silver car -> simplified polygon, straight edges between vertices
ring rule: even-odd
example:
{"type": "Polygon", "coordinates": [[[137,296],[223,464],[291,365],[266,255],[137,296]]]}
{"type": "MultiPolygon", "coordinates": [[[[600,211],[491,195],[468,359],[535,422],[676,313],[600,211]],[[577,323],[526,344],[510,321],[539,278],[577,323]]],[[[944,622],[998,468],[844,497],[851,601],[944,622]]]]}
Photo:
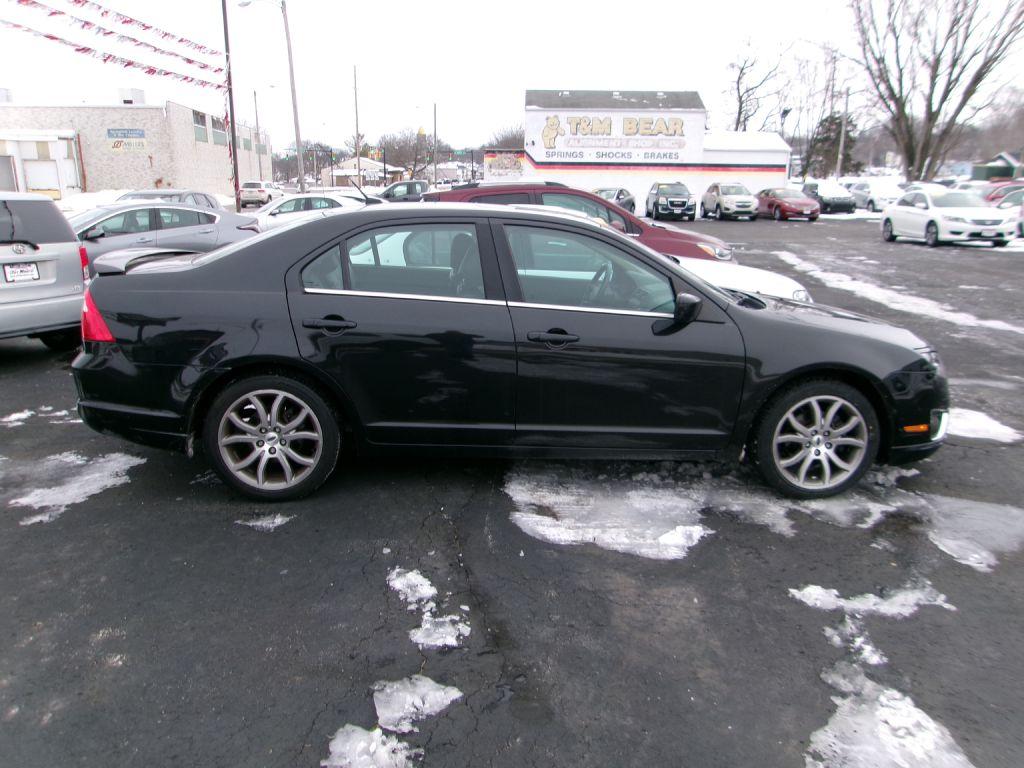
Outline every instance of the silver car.
{"type": "Polygon", "coordinates": [[[127,202],[99,207],[71,217],[70,222],[78,239],[86,244],[90,262],[95,257],[114,250],[141,247],[155,247],[207,252],[223,245],[250,237],[259,232],[255,219],[221,209],[217,211],[178,204],[127,202]]]}
{"type": "Polygon", "coordinates": [[[42,195],[0,192],[0,339],[24,336],[37,338],[53,350],[70,350],[80,344],[80,322],[87,265],[85,252],[65,218],[51,199],[42,195]]]}
{"type": "Polygon", "coordinates": [[[879,212],[903,196],[903,190],[894,180],[884,178],[857,182],[848,189],[854,198],[856,207],[866,208],[869,212],[879,212]]]}
{"type": "Polygon", "coordinates": [[[737,183],[715,183],[709,186],[702,197],[700,208],[700,215],[702,219],[713,215],[716,219],[735,218],[744,217],[752,221],[757,219],[758,213],[757,200],[744,185],[737,183]]]}

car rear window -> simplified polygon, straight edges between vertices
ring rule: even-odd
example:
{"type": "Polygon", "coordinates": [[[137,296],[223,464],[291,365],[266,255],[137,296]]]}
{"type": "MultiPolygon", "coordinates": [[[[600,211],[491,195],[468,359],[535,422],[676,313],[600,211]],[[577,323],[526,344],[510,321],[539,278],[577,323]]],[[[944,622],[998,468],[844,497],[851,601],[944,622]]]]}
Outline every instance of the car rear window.
{"type": "Polygon", "coordinates": [[[265,186],[258,182],[246,182],[241,185],[245,188],[259,188],[265,186]]]}
{"type": "Polygon", "coordinates": [[[69,223],[53,202],[48,200],[32,201],[0,201],[0,243],[15,240],[24,240],[35,244],[72,242],[76,239],[69,223]]]}

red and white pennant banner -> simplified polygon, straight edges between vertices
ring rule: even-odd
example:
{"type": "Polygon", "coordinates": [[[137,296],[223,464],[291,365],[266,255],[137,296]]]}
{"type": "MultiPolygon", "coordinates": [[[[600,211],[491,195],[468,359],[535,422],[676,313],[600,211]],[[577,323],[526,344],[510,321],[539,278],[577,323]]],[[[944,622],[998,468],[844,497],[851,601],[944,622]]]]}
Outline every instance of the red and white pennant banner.
{"type": "Polygon", "coordinates": [[[0,24],[8,28],[20,30],[71,48],[77,52],[100,60],[106,63],[117,64],[125,68],[138,70],[152,76],[169,77],[177,81],[201,87],[207,87],[219,90],[226,90],[226,84],[217,82],[213,82],[192,76],[164,69],[105,52],[64,39],[50,33],[43,32],[0,18],[0,24]]]}
{"type": "Polygon", "coordinates": [[[50,17],[62,16],[67,18],[69,22],[82,29],[109,38],[113,38],[119,42],[132,44],[162,55],[174,57],[196,67],[214,74],[224,73],[224,68],[193,59],[177,52],[160,48],[149,43],[101,26],[93,22],[64,12],[46,5],[35,0],[16,0],[19,5],[43,11],[50,17]]]}
{"type": "Polygon", "coordinates": [[[89,9],[96,12],[104,19],[110,18],[120,24],[131,26],[154,33],[165,40],[170,40],[196,51],[212,56],[224,56],[223,52],[218,51],[175,34],[166,31],[147,23],[121,13],[109,9],[91,0],[64,0],[69,4],[79,8],[89,9]]]}

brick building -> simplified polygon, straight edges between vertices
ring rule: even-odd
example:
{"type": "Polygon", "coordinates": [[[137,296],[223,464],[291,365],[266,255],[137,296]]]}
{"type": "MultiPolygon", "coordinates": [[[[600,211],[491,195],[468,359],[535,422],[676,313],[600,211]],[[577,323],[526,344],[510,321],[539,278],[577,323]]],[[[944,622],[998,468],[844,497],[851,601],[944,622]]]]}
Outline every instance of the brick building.
{"type": "MultiPolygon", "coordinates": [[[[141,105],[139,95],[130,103],[112,105],[32,106],[0,102],[0,189],[41,192],[57,199],[77,192],[110,189],[167,187],[194,188],[213,193],[232,195],[229,137],[222,119],[170,101],[161,106],[141,105]]],[[[265,132],[258,138],[253,127],[238,125],[240,181],[262,178],[271,178],[270,149],[265,132]]]]}

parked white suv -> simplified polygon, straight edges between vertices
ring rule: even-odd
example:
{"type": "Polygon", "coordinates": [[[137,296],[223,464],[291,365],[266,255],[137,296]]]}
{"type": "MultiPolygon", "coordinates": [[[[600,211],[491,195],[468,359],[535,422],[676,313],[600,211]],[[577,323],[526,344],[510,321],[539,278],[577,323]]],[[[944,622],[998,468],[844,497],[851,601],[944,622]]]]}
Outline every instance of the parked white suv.
{"type": "Polygon", "coordinates": [[[736,183],[714,183],[704,193],[700,208],[700,215],[702,219],[712,215],[717,219],[745,217],[752,221],[757,219],[758,213],[757,200],[744,185],[736,183]]]}
{"type": "Polygon", "coordinates": [[[81,343],[80,324],[84,288],[88,275],[88,262],[85,246],[78,241],[68,221],[50,198],[36,194],[0,192],[0,339],[24,336],[38,338],[51,349],[68,351],[81,343]]]}
{"type": "Polygon", "coordinates": [[[283,196],[284,192],[276,183],[268,181],[251,181],[243,183],[240,189],[240,202],[242,207],[252,204],[255,204],[260,206],[265,205],[272,200],[283,196]]]}

